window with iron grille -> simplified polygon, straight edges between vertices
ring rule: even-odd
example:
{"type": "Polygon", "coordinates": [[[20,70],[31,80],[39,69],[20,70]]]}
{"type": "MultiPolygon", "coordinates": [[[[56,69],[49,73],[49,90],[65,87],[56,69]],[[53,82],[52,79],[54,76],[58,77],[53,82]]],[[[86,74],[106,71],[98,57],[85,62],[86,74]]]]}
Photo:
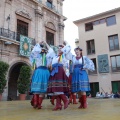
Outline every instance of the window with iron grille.
{"type": "Polygon", "coordinates": [[[88,40],[90,41],[86,41],[87,47],[87,54],[95,54],[95,47],[94,40],[88,40]]]}
{"type": "Polygon", "coordinates": [[[28,36],[28,23],[25,22],[18,19],[17,20],[17,41],[20,41],[20,35],[28,36]]]}
{"type": "Polygon", "coordinates": [[[119,50],[119,44],[118,35],[111,35],[113,36],[108,36],[109,44],[109,50],[111,51],[115,50],[119,50]]]}
{"type": "Polygon", "coordinates": [[[113,72],[115,72],[120,71],[120,55],[115,55],[110,57],[111,59],[111,67],[113,72]]]}
{"type": "Polygon", "coordinates": [[[22,34],[20,35],[28,36],[28,23],[25,22],[18,19],[17,22],[17,33],[22,34]]]}

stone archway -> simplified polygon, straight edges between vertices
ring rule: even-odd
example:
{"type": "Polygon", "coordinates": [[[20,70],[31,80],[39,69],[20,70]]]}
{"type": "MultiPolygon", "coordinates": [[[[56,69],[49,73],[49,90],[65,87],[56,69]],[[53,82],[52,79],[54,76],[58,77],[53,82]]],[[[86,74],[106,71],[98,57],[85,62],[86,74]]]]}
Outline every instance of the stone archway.
{"type": "Polygon", "coordinates": [[[17,90],[17,82],[20,71],[20,68],[24,65],[28,65],[26,63],[22,62],[18,62],[16,63],[10,68],[9,73],[8,89],[8,100],[17,100],[18,99],[17,90]]]}

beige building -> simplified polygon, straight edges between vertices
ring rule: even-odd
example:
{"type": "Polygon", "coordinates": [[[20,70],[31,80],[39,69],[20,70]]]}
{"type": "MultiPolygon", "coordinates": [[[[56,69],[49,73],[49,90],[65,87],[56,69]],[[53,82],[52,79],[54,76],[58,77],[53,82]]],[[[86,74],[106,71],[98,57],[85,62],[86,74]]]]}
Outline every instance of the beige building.
{"type": "Polygon", "coordinates": [[[3,100],[9,100],[11,99],[16,100],[18,95],[17,90],[17,81],[19,73],[21,66],[25,64],[30,65],[28,57],[26,57],[19,55],[20,35],[23,35],[33,39],[32,42],[33,46],[36,42],[44,41],[48,41],[47,42],[52,45],[57,45],[61,43],[63,43],[64,37],[64,21],[67,18],[63,16],[63,1],[65,0],[0,0],[0,60],[7,62],[10,65],[9,70],[7,76],[7,80],[8,80],[6,88],[4,91],[3,96],[3,100]]]}
{"type": "Polygon", "coordinates": [[[91,60],[92,59],[95,65],[96,69],[92,74],[92,72],[88,72],[89,74],[91,90],[92,95],[95,96],[96,92],[106,92],[110,93],[111,91],[115,92],[120,91],[120,8],[116,8],[118,9],[115,9],[105,12],[92,16],[75,21],[74,20],[74,24],[78,26],[79,35],[79,39],[77,40],[76,38],[75,42],[77,47],[79,45],[83,50],[83,54],[88,56],[91,60]]]}

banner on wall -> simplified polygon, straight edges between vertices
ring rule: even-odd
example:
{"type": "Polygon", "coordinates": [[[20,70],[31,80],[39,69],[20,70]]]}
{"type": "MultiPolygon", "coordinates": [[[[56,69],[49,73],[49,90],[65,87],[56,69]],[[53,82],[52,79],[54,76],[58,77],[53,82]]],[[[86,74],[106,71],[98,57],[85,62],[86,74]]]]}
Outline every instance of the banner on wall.
{"type": "Polygon", "coordinates": [[[19,53],[22,57],[23,56],[29,57],[31,52],[31,45],[32,39],[28,37],[21,35],[20,36],[20,46],[19,53]]]}

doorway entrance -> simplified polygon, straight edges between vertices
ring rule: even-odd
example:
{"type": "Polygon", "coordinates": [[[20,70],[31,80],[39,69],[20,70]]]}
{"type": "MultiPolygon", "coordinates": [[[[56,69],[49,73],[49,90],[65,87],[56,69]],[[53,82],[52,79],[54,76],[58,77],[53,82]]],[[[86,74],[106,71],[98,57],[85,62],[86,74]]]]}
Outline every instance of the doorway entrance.
{"type": "Polygon", "coordinates": [[[120,81],[112,81],[112,91],[113,93],[120,92],[120,81]]]}
{"type": "Polygon", "coordinates": [[[95,97],[97,92],[99,92],[99,82],[93,82],[95,83],[90,83],[91,92],[90,92],[92,97],[95,97]]]}
{"type": "Polygon", "coordinates": [[[17,89],[17,81],[19,76],[20,70],[20,69],[23,65],[27,65],[25,63],[19,62],[15,64],[11,67],[9,74],[9,78],[8,87],[8,100],[11,100],[9,101],[14,100],[18,100],[17,89]]]}

